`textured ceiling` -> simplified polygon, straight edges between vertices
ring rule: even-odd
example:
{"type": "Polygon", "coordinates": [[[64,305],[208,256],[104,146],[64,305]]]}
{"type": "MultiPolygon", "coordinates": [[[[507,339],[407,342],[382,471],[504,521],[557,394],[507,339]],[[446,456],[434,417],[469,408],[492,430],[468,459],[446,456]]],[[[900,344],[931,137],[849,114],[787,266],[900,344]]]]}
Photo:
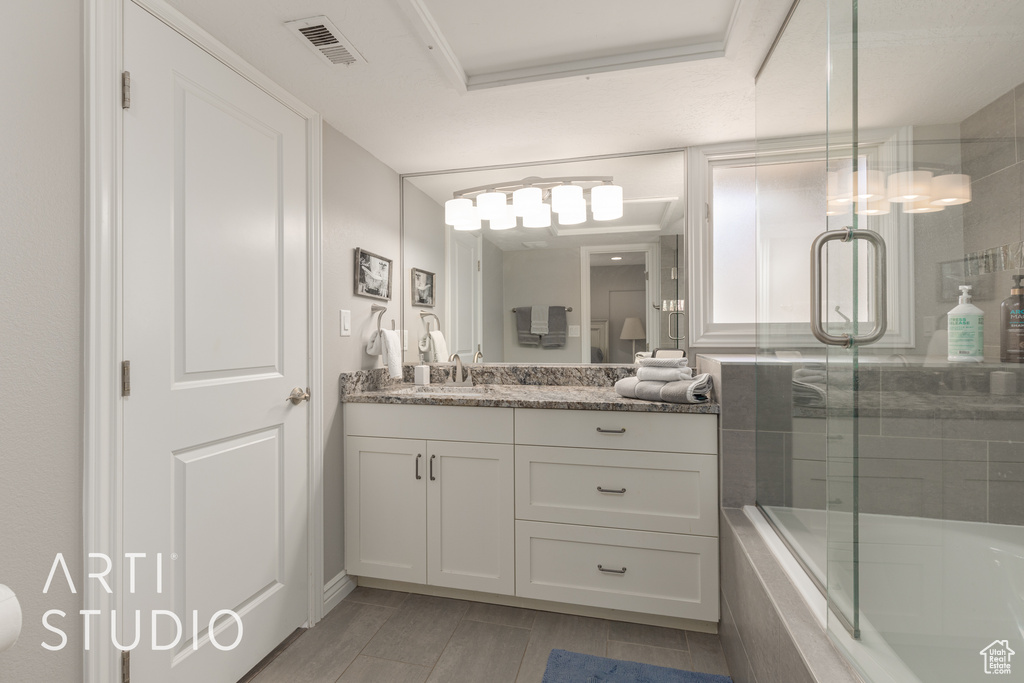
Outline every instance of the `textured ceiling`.
{"type": "MultiPolygon", "coordinates": [[[[266,74],[324,115],[325,120],[399,173],[638,151],[751,138],[753,134],[753,78],[789,7],[791,0],[743,0],[734,21],[725,57],[582,76],[461,93],[435,61],[400,2],[408,0],[204,0],[169,0],[171,4],[266,74]],[[283,26],[286,21],[323,14],[331,19],[368,62],[347,67],[326,65],[283,26]]],[[[492,23],[515,9],[515,4],[446,0],[447,5],[492,23]]],[[[653,27],[660,24],[657,8],[666,5],[662,0],[638,0],[627,4],[653,27]]],[[[577,21],[578,36],[589,37],[589,15],[583,14],[577,21]]],[[[574,49],[585,49],[579,40],[574,49]]]]}

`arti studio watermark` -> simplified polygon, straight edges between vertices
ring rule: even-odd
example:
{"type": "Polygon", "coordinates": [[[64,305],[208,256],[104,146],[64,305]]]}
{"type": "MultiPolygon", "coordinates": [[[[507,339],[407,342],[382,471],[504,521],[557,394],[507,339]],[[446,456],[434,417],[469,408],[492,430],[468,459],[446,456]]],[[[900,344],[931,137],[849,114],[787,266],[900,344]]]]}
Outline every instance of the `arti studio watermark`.
{"type": "MultiPolygon", "coordinates": [[[[148,614],[151,636],[149,646],[153,651],[170,650],[178,647],[186,633],[181,618],[173,610],[153,609],[148,614]],[[158,636],[161,628],[165,629],[165,639],[158,636]]],[[[243,625],[241,617],[231,609],[222,609],[215,612],[203,626],[207,631],[210,643],[218,650],[227,651],[235,649],[243,639],[243,625]],[[215,626],[232,619],[238,627],[233,643],[218,643],[215,626]]],[[[143,613],[140,609],[119,617],[116,610],[111,610],[109,616],[109,643],[118,650],[134,650],[142,645],[143,613]],[[126,630],[128,619],[134,622],[134,637],[131,642],[120,643],[118,639],[119,626],[124,622],[126,630]]],[[[69,638],[61,627],[68,614],[60,609],[50,609],[42,615],[42,626],[57,636],[58,643],[42,642],[40,646],[51,651],[60,651],[66,647],[69,638]]],[[[89,560],[98,560],[102,565],[101,571],[88,573],[87,580],[94,580],[107,594],[114,594],[107,579],[113,567],[112,559],[103,553],[88,553],[89,560]]],[[[72,594],[78,592],[62,553],[57,553],[43,589],[48,594],[59,569],[72,594]]],[[[82,620],[84,650],[90,650],[93,645],[93,616],[102,629],[103,611],[82,609],[79,614],[82,620]]],[[[148,561],[145,553],[125,553],[124,557],[128,564],[128,586],[130,595],[136,593],[136,563],[148,561]]],[[[155,594],[164,593],[164,556],[158,552],[151,561],[155,562],[155,594]]],[[[190,616],[192,650],[198,650],[200,643],[200,621],[198,611],[193,609],[190,616]]]]}

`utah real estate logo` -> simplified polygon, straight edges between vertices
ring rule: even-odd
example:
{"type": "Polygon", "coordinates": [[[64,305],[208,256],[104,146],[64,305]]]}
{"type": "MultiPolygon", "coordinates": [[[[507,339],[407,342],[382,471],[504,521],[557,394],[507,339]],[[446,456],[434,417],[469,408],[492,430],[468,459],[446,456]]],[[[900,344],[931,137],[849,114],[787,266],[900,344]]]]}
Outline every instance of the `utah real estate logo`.
{"type": "Polygon", "coordinates": [[[1009,648],[1008,640],[996,640],[986,647],[980,653],[984,659],[984,674],[1007,675],[1011,673],[1011,657],[1016,653],[1009,648]]]}

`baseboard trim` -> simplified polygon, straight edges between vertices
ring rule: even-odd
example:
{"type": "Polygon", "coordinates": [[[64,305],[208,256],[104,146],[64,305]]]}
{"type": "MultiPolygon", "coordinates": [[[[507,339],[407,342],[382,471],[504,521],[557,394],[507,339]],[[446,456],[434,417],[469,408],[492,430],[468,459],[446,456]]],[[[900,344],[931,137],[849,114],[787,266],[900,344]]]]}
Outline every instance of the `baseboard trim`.
{"type": "Polygon", "coordinates": [[[365,577],[356,577],[359,586],[480,602],[552,612],[664,627],[714,634],[718,634],[718,623],[670,616],[648,614],[505,595],[433,586],[365,577]]]}
{"type": "Polygon", "coordinates": [[[325,616],[332,610],[357,587],[357,583],[354,577],[349,576],[346,571],[342,571],[331,580],[325,584],[323,591],[323,616],[325,616]]]}

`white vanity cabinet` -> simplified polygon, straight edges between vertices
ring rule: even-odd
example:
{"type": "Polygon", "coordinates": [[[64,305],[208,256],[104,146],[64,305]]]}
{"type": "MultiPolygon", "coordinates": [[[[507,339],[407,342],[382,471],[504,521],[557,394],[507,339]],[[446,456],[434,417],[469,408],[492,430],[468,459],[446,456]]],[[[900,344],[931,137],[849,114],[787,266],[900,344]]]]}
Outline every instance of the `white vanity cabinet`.
{"type": "Polygon", "coordinates": [[[514,594],[514,452],[511,444],[513,409],[361,404],[345,404],[345,547],[347,571],[353,575],[509,595],[514,594]],[[459,440],[467,438],[487,438],[493,442],[459,440]]]}
{"type": "Polygon", "coordinates": [[[719,620],[718,555],[717,415],[516,409],[516,595],[524,597],[708,621],[719,620]]]}
{"type": "Polygon", "coordinates": [[[345,404],[345,547],[347,572],[357,576],[636,613],[714,622],[719,618],[718,573],[718,443],[717,414],[349,403],[345,404]]]}

